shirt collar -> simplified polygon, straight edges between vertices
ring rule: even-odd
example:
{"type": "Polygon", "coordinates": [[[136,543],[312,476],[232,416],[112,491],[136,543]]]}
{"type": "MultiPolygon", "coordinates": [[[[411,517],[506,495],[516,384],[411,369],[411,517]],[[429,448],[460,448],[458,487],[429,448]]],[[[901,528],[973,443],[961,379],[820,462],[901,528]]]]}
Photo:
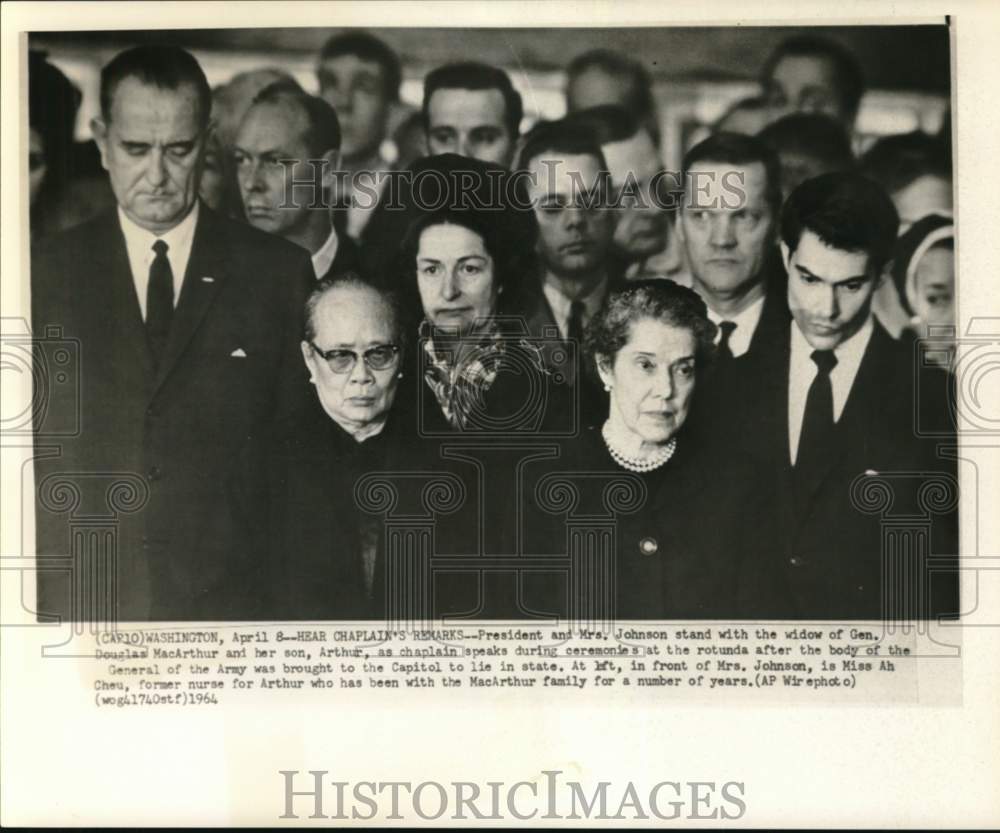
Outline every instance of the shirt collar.
{"type": "MultiPolygon", "coordinates": [[[[757,300],[737,314],[732,316],[722,316],[708,306],[708,316],[717,326],[724,321],[729,321],[736,325],[730,337],[729,345],[732,356],[737,357],[747,352],[753,335],[761,317],[766,295],[762,295],[757,300]]],[[[721,329],[716,341],[721,337],[721,329]]]]}
{"type": "MultiPolygon", "coordinates": [[[[569,321],[573,300],[564,295],[554,284],[543,278],[542,285],[544,294],[557,321],[569,321]]],[[[609,278],[605,275],[599,283],[595,285],[587,295],[578,299],[583,302],[585,314],[588,319],[594,315],[600,308],[605,296],[609,278]]]]}
{"type": "Polygon", "coordinates": [[[329,235],[321,247],[312,256],[312,262],[317,279],[323,278],[327,273],[331,267],[336,257],[339,246],[339,239],[334,228],[331,227],[329,235]]]}
{"type": "MultiPolygon", "coordinates": [[[[852,383],[874,330],[873,316],[870,312],[865,322],[857,332],[832,350],[838,362],[831,372],[831,377],[837,376],[852,383]]],[[[791,350],[793,358],[798,357],[799,361],[805,360],[812,364],[809,358],[814,349],[809,343],[793,318],[791,325],[791,350]]]]}
{"type": "Polygon", "coordinates": [[[140,226],[128,216],[119,204],[118,215],[128,250],[143,258],[151,257],[153,243],[157,240],[162,240],[168,245],[168,258],[172,253],[179,254],[190,249],[199,212],[199,201],[196,200],[194,206],[184,219],[167,231],[158,235],[140,226]]]}

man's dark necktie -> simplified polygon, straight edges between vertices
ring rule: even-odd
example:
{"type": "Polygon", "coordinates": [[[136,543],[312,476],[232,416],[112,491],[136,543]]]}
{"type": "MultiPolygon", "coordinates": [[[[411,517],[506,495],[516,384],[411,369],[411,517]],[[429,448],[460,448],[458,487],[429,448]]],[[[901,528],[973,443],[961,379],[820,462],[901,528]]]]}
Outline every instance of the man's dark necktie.
{"type": "Polygon", "coordinates": [[[719,323],[720,338],[716,350],[716,359],[719,361],[731,360],[733,357],[729,343],[733,332],[737,326],[734,322],[726,320],[719,323]]]}
{"type": "Polygon", "coordinates": [[[158,365],[166,345],[174,309],[174,294],[172,270],[167,255],[168,246],[163,240],[157,240],[152,246],[155,256],[150,267],[147,291],[146,318],[146,328],[148,341],[155,363],[158,365]]]}
{"type": "Polygon", "coordinates": [[[582,301],[572,301],[567,330],[567,339],[578,344],[582,343],[584,326],[583,325],[583,319],[585,308],[582,301]]]}
{"type": "Polygon", "coordinates": [[[832,350],[815,350],[810,357],[817,367],[817,372],[808,391],[795,465],[795,470],[801,484],[808,487],[835,452],[834,443],[835,430],[832,385],[829,374],[838,362],[832,350]]]}

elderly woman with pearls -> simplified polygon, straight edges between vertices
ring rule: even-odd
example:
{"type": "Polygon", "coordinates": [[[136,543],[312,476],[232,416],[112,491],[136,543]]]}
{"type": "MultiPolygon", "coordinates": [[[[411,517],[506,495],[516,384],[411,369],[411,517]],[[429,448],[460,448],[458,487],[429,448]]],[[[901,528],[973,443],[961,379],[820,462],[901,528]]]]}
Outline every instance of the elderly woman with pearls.
{"type": "Polygon", "coordinates": [[[690,422],[699,379],[712,360],[715,325],[709,320],[704,302],[693,291],[666,280],[638,280],[611,294],[586,331],[585,344],[609,395],[608,415],[568,445],[556,471],[551,469],[535,494],[544,504],[544,484],[563,478],[574,495],[573,506],[548,506],[557,518],[545,548],[552,553],[568,547],[571,572],[585,550],[587,568],[584,577],[570,576],[556,598],[539,599],[536,607],[570,613],[570,618],[613,619],[735,618],[741,613],[740,577],[770,544],[773,528],[767,499],[768,487],[755,476],[754,469],[690,422]],[[577,540],[568,533],[570,517],[614,517],[614,534],[609,547],[577,540]],[[609,500],[615,487],[630,494],[629,501],[609,500]]]}

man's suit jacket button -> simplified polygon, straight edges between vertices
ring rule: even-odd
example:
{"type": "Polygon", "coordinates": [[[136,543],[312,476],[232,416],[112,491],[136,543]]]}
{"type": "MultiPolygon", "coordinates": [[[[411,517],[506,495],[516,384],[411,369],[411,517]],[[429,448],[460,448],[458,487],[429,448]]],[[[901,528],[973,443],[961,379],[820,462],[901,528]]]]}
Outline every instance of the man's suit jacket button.
{"type": "Polygon", "coordinates": [[[157,481],[162,477],[162,473],[161,469],[157,466],[152,466],[149,470],[148,475],[149,481],[157,481]]]}
{"type": "Polygon", "coordinates": [[[645,537],[639,543],[639,549],[642,554],[647,556],[656,554],[658,551],[658,543],[655,538],[645,537]]]}
{"type": "Polygon", "coordinates": [[[798,567],[802,565],[804,561],[800,557],[796,556],[789,557],[789,564],[794,567],[798,567]]]}
{"type": "Polygon", "coordinates": [[[149,407],[146,411],[146,416],[151,419],[157,417],[158,413],[155,408],[149,407]]]}

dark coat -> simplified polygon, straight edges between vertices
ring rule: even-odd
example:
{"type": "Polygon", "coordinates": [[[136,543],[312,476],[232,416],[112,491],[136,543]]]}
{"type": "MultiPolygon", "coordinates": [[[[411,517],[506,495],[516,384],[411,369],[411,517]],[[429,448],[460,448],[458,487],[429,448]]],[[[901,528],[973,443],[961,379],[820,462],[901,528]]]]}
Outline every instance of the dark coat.
{"type": "MultiPolygon", "coordinates": [[[[566,394],[561,405],[564,411],[564,420],[579,428],[587,427],[606,419],[608,398],[593,363],[584,353],[583,345],[570,345],[562,338],[550,306],[541,287],[540,267],[536,267],[536,272],[527,277],[516,296],[506,301],[509,314],[522,321],[528,334],[541,348],[547,365],[565,379],[566,394]]],[[[608,293],[627,285],[621,277],[611,277],[606,289],[608,293]]]]}
{"type": "Polygon", "coordinates": [[[739,591],[743,569],[760,561],[774,544],[775,532],[766,482],[744,458],[721,454],[685,429],[679,434],[675,455],[661,468],[641,474],[627,471],[613,461],[597,426],[584,432],[577,442],[567,447],[564,459],[534,468],[535,488],[528,490],[527,525],[546,532],[547,538],[534,537],[531,553],[570,554],[565,568],[542,575],[524,593],[527,608],[554,612],[572,619],[609,619],[607,603],[614,600],[612,619],[731,619],[744,617],[747,609],[739,591]]]}
{"type": "MultiPolygon", "coordinates": [[[[232,595],[233,577],[250,568],[242,559],[233,560],[230,529],[225,526],[223,479],[245,442],[282,414],[296,410],[309,390],[299,347],[304,297],[314,278],[310,258],[303,249],[201,207],[166,350],[158,371],[154,370],[117,213],[113,211],[52,239],[32,257],[32,304],[34,333],[67,343],[75,356],[75,381],[47,387],[46,409],[36,412],[38,552],[55,556],[73,552],[71,560],[56,558],[39,576],[39,615],[57,614],[75,619],[95,615],[94,611],[71,606],[67,565],[81,578],[87,571],[76,530],[86,514],[104,514],[114,534],[113,599],[98,615],[122,620],[221,619],[240,616],[245,599],[232,595]],[[76,435],[49,438],[50,425],[76,424],[76,435]],[[67,502],[59,484],[67,482],[76,499],[67,502]],[[44,456],[51,445],[58,444],[55,456],[44,456]]],[[[49,347],[40,344],[36,356],[44,361],[49,347]]],[[[84,589],[104,593],[105,586],[84,589]]]]}
{"type": "Polygon", "coordinates": [[[345,232],[338,234],[338,245],[334,259],[326,273],[317,279],[323,280],[344,274],[348,272],[357,272],[361,269],[360,254],[358,246],[345,232]]]}
{"type": "Polygon", "coordinates": [[[778,618],[845,619],[926,618],[958,611],[957,552],[957,494],[955,462],[938,455],[936,433],[954,446],[954,433],[948,409],[948,376],[935,368],[915,368],[914,354],[876,324],[836,429],[836,447],[830,450],[823,470],[805,486],[798,481],[790,462],[788,416],[790,324],[774,348],[754,357],[734,380],[720,413],[729,426],[721,429],[743,452],[756,458],[761,471],[771,471],[777,486],[773,499],[782,532],[782,545],[752,575],[759,616],[778,618]],[[930,574],[915,560],[904,568],[898,561],[918,558],[899,549],[899,527],[915,529],[940,560],[930,574]],[[892,494],[889,504],[881,505],[883,493],[892,494]]]}
{"type": "Polygon", "coordinates": [[[359,443],[326,414],[315,395],[305,408],[278,423],[273,431],[250,442],[242,453],[229,485],[230,505],[237,531],[236,548],[251,552],[258,570],[247,575],[247,593],[259,602],[253,618],[273,620],[380,618],[384,581],[380,530],[381,521],[362,511],[354,492],[361,478],[398,468],[406,442],[402,439],[399,422],[391,417],[380,433],[359,443]],[[374,555],[374,581],[366,582],[363,561],[366,544],[374,555]]]}

